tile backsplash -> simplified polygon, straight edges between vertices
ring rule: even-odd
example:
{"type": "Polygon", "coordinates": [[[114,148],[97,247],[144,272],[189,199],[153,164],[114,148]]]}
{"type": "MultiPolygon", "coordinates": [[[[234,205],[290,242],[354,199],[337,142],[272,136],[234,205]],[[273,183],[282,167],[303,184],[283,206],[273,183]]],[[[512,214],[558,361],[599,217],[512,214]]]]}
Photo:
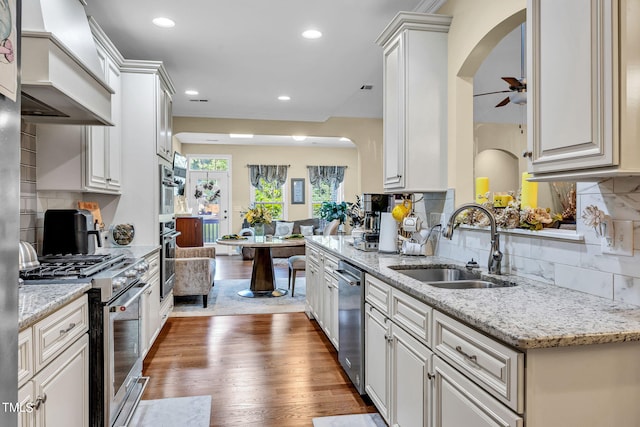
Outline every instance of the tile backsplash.
{"type": "MultiPolygon", "coordinates": [[[[503,255],[503,272],[517,275],[640,306],[640,177],[625,177],[577,184],[577,232],[585,237],[580,241],[539,237],[533,232],[529,236],[501,233],[500,240],[503,255]],[[593,204],[616,220],[633,220],[634,236],[634,247],[633,256],[603,254],[601,250],[601,240],[592,228],[586,226],[580,217],[585,207],[593,204]]],[[[437,255],[465,262],[473,258],[486,270],[490,244],[489,232],[483,230],[457,229],[452,240],[440,239],[437,255]]],[[[453,211],[453,190],[448,190],[444,210],[446,220],[453,211]]]]}

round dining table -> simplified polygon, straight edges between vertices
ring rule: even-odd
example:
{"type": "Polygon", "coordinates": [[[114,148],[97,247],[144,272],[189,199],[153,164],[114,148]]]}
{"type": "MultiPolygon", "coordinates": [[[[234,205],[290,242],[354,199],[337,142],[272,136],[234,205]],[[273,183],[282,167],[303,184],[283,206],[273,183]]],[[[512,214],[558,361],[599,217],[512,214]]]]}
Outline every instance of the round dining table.
{"type": "Polygon", "coordinates": [[[267,297],[279,297],[287,294],[288,290],[276,288],[276,283],[273,264],[273,259],[271,253],[271,248],[276,247],[280,247],[305,246],[305,241],[304,237],[288,238],[256,236],[248,236],[243,239],[217,239],[216,243],[221,245],[249,247],[255,249],[255,253],[253,261],[251,281],[250,288],[239,291],[238,295],[249,298],[266,296],[267,297]]]}

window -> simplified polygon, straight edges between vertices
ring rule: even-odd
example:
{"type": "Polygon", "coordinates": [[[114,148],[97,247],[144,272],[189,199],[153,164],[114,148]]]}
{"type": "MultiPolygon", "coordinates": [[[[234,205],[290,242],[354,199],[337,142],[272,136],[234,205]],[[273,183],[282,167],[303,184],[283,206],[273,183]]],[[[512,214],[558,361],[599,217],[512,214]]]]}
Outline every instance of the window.
{"type": "Polygon", "coordinates": [[[321,182],[315,185],[310,184],[311,204],[311,218],[320,218],[319,210],[323,202],[340,202],[344,200],[343,183],[339,184],[337,189],[334,191],[329,183],[325,182],[321,182]]]}
{"type": "Polygon", "coordinates": [[[253,190],[252,199],[254,205],[260,204],[267,208],[271,211],[274,221],[285,219],[286,215],[285,208],[285,185],[277,186],[275,182],[267,183],[264,179],[260,179],[260,183],[262,187],[261,190],[252,186],[252,192],[253,190]]]}

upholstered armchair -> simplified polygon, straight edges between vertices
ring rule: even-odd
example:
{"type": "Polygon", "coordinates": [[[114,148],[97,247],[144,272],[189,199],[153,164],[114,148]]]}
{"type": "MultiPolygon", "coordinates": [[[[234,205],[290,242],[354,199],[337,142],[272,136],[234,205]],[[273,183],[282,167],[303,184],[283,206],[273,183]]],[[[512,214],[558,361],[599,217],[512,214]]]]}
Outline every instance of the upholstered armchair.
{"type": "Polygon", "coordinates": [[[213,285],[216,264],[214,247],[176,247],[175,283],[173,291],[175,296],[203,295],[203,307],[207,308],[208,299],[208,295],[213,285]]]}

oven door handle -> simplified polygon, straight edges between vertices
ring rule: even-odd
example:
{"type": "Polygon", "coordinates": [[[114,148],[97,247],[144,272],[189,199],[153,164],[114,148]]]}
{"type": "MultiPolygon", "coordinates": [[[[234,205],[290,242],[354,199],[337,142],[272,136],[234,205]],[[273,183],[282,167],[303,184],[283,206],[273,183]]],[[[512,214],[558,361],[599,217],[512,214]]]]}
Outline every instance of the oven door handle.
{"type": "Polygon", "coordinates": [[[182,234],[182,233],[178,231],[174,231],[174,232],[163,234],[163,238],[164,240],[168,240],[176,238],[182,234]]]}
{"type": "Polygon", "coordinates": [[[114,305],[108,308],[110,312],[122,312],[126,311],[129,306],[135,301],[140,298],[141,295],[148,289],[149,289],[151,285],[147,283],[145,283],[138,287],[141,289],[137,292],[128,300],[123,304],[118,305],[114,305]]]}

